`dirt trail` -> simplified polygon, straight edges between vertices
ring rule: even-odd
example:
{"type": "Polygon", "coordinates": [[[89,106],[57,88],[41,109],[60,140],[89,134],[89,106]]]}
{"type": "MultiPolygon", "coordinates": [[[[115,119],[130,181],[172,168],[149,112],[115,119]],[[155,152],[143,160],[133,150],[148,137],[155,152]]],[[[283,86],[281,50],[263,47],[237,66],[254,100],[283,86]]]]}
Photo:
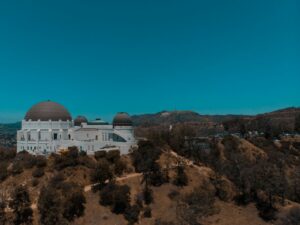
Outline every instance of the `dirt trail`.
{"type": "MultiPolygon", "coordinates": [[[[129,174],[122,177],[117,177],[116,180],[117,182],[125,180],[132,178],[141,176],[143,174],[139,173],[131,173],[133,174],[129,174]]],[[[84,187],[84,192],[88,192],[92,190],[92,186],[93,187],[97,185],[99,184],[98,183],[94,184],[88,185],[84,187]]]]}

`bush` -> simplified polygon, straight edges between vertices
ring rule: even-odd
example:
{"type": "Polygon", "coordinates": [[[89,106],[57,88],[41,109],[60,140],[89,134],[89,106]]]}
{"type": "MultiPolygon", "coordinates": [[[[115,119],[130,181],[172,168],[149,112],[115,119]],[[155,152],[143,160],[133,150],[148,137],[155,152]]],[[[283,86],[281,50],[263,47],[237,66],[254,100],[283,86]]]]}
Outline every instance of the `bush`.
{"type": "Polygon", "coordinates": [[[12,149],[0,148],[0,161],[7,161],[11,160],[15,158],[17,153],[16,150],[17,149],[12,149]]]}
{"type": "Polygon", "coordinates": [[[152,211],[150,207],[146,207],[144,210],[144,214],[143,214],[145,218],[151,218],[152,216],[152,211]]]}
{"type": "Polygon", "coordinates": [[[273,207],[273,206],[268,203],[270,202],[258,198],[256,204],[256,206],[259,212],[259,215],[263,220],[268,221],[274,220],[276,217],[277,209],[273,207]]]}
{"type": "Polygon", "coordinates": [[[11,172],[13,176],[20,174],[24,171],[23,170],[21,163],[17,162],[14,162],[12,166],[12,168],[11,172]]]}
{"type": "Polygon", "coordinates": [[[127,220],[129,225],[132,225],[139,221],[140,207],[136,205],[132,206],[128,206],[125,211],[124,216],[126,220],[127,220]]]}
{"type": "Polygon", "coordinates": [[[113,213],[119,214],[124,213],[127,207],[129,206],[130,202],[130,190],[129,186],[125,185],[119,185],[112,183],[108,183],[100,192],[100,204],[104,206],[110,206],[113,213]]]}
{"type": "Polygon", "coordinates": [[[43,176],[44,176],[45,172],[44,174],[44,169],[40,168],[37,168],[32,172],[32,176],[35,178],[39,178],[43,176]]]}
{"type": "Polygon", "coordinates": [[[39,184],[39,180],[35,178],[33,178],[31,182],[33,188],[34,187],[35,187],[39,184]]]}
{"type": "MultiPolygon", "coordinates": [[[[71,190],[70,188],[71,192],[67,194],[65,198],[63,215],[64,217],[65,218],[70,222],[74,221],[75,218],[78,218],[84,215],[85,208],[84,204],[86,203],[86,200],[82,189],[80,189],[72,191],[72,187],[71,190]]],[[[74,190],[74,185],[73,188],[74,190]]]]}
{"type": "Polygon", "coordinates": [[[74,167],[78,165],[79,165],[79,152],[77,148],[78,147],[69,147],[67,152],[61,155],[53,154],[51,154],[52,159],[53,157],[54,163],[54,168],[59,171],[65,168],[70,167],[74,167]]]}
{"type": "Polygon", "coordinates": [[[0,166],[0,182],[4,181],[9,175],[8,171],[7,170],[7,164],[5,163],[1,163],[0,166]]]}
{"type": "Polygon", "coordinates": [[[13,212],[14,216],[13,220],[13,224],[19,225],[24,224],[32,224],[33,220],[33,212],[31,208],[31,203],[29,194],[27,188],[23,186],[17,186],[14,190],[12,194],[12,199],[9,204],[9,205],[13,212]]]}
{"type": "Polygon", "coordinates": [[[152,203],[153,201],[153,194],[152,190],[147,186],[149,185],[146,185],[143,191],[143,195],[145,204],[148,205],[152,203]]]}
{"type": "Polygon", "coordinates": [[[179,196],[181,194],[176,190],[171,190],[169,194],[168,193],[168,197],[172,200],[173,200],[179,196]]]}
{"type": "Polygon", "coordinates": [[[103,188],[106,182],[112,180],[113,176],[113,174],[110,167],[109,163],[105,160],[102,159],[102,160],[98,162],[98,164],[95,169],[95,170],[92,171],[91,176],[91,181],[95,183],[99,183],[99,187],[100,189],[103,188]]]}
{"type": "Polygon", "coordinates": [[[42,168],[47,166],[47,161],[46,157],[39,155],[40,156],[36,156],[36,165],[38,168],[42,168]]]}
{"type": "Polygon", "coordinates": [[[152,142],[148,141],[140,141],[139,144],[139,148],[132,153],[132,158],[133,164],[137,172],[147,172],[152,170],[153,163],[157,160],[158,160],[161,154],[161,152],[152,142]]]}
{"type": "Polygon", "coordinates": [[[94,154],[95,159],[97,160],[101,159],[106,158],[106,156],[107,152],[104,150],[100,150],[102,151],[96,151],[94,154]]]}
{"type": "Polygon", "coordinates": [[[23,152],[19,152],[16,157],[15,160],[16,161],[22,164],[22,168],[23,167],[27,169],[30,169],[34,167],[35,166],[37,161],[36,162],[36,157],[32,155],[25,151],[21,151],[23,152]]]}
{"type": "Polygon", "coordinates": [[[185,172],[185,169],[183,165],[178,165],[177,167],[175,181],[174,179],[174,184],[177,186],[181,186],[179,187],[186,186],[188,183],[188,177],[185,172]]]}
{"type": "Polygon", "coordinates": [[[127,167],[126,162],[121,159],[120,159],[116,161],[114,165],[114,171],[115,175],[120,176],[121,176],[126,169],[127,167]]]}
{"type": "Polygon", "coordinates": [[[61,172],[53,176],[49,183],[49,186],[53,187],[53,188],[57,189],[61,188],[61,184],[63,183],[65,178],[64,177],[64,176],[61,172]]]}
{"type": "Polygon", "coordinates": [[[106,159],[110,162],[112,163],[116,163],[120,158],[120,151],[118,150],[110,150],[112,151],[108,151],[106,155],[106,159]]]}
{"type": "Polygon", "coordinates": [[[43,187],[39,196],[38,203],[39,217],[39,221],[41,225],[52,225],[54,224],[65,225],[67,224],[66,220],[62,217],[61,213],[62,201],[58,192],[55,188],[49,186],[47,187],[43,187]]]}

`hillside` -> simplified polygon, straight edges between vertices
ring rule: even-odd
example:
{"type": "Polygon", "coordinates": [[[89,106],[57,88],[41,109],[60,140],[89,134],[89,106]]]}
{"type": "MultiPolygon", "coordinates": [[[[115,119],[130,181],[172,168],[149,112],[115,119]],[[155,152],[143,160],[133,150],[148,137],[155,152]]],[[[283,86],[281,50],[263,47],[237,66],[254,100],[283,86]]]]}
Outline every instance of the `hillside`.
{"type": "MultiPolygon", "coordinates": [[[[63,219],[58,211],[52,215],[52,210],[73,210],[83,203],[82,214],[73,220],[61,224],[88,225],[100,224],[113,225],[136,224],[127,222],[138,220],[139,224],[152,225],[177,225],[181,221],[191,221],[196,218],[203,225],[248,225],[250,220],[252,225],[265,225],[269,224],[290,225],[279,223],[279,217],[287,218],[291,209],[298,209],[296,202],[300,200],[295,194],[300,191],[298,187],[293,186],[299,178],[295,172],[299,166],[300,145],[298,140],[289,140],[289,146],[284,140],[277,146],[271,141],[259,138],[247,140],[232,136],[210,141],[210,151],[199,154],[194,154],[195,146],[185,146],[182,152],[175,149],[168,145],[156,146],[146,141],[140,143],[140,148],[135,150],[132,154],[120,157],[116,151],[107,153],[99,152],[92,156],[81,154],[74,148],[63,155],[53,155],[49,158],[31,156],[24,152],[16,154],[12,151],[0,150],[0,200],[9,202],[13,195],[15,188],[22,184],[27,187],[33,212],[34,225],[38,225],[44,204],[52,204],[45,212],[59,220],[63,219]],[[286,192],[283,205],[280,189],[276,190],[278,180],[274,180],[274,176],[279,178],[276,167],[281,165],[282,154],[285,154],[286,192]],[[108,174],[108,170],[114,173],[114,179],[105,182],[104,188],[99,191],[98,185],[91,185],[97,181],[92,179],[99,171],[105,178],[108,174]],[[110,201],[104,204],[104,199],[114,195],[118,196],[116,208],[126,206],[126,211],[114,212],[110,201]],[[152,200],[146,204],[145,189],[146,185],[145,180],[147,178],[152,200]],[[266,211],[269,201],[265,196],[272,187],[271,211],[266,211]],[[250,190],[256,190],[256,195],[248,195],[250,190]],[[114,191],[114,185],[122,189],[114,191]],[[153,174],[145,179],[147,173],[153,174]],[[179,177],[179,170],[184,172],[179,177]],[[264,183],[256,183],[257,179],[264,183]],[[142,171],[149,171],[143,175],[142,171]],[[124,205],[128,198],[129,203],[124,205]],[[124,195],[129,189],[128,195],[124,195]],[[272,185],[268,186],[269,180],[272,185]],[[77,206],[71,203],[76,202],[77,206]],[[49,198],[44,196],[48,194],[49,198]]],[[[6,212],[8,220],[13,219],[13,212],[7,207],[6,212]]],[[[0,208],[0,222],[1,220],[1,206],[0,208]]]]}

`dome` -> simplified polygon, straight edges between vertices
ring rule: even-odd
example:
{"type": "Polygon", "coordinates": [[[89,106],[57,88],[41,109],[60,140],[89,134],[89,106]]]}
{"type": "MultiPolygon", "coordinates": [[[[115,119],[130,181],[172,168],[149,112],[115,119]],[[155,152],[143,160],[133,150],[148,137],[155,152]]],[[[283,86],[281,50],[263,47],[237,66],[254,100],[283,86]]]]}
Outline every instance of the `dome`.
{"type": "Polygon", "coordinates": [[[129,116],[130,115],[124,112],[121,112],[119,113],[114,117],[113,122],[113,126],[132,126],[133,124],[131,117],[129,116]]]}
{"type": "Polygon", "coordinates": [[[30,120],[35,121],[41,120],[42,121],[50,121],[48,120],[57,121],[61,120],[64,121],[71,121],[72,119],[71,115],[65,107],[57,103],[50,101],[45,101],[37,104],[31,107],[31,108],[27,113],[25,117],[26,121],[30,120]]]}
{"type": "Polygon", "coordinates": [[[82,116],[78,116],[74,121],[74,125],[77,126],[81,126],[82,123],[87,123],[88,121],[86,117],[82,116]]]}

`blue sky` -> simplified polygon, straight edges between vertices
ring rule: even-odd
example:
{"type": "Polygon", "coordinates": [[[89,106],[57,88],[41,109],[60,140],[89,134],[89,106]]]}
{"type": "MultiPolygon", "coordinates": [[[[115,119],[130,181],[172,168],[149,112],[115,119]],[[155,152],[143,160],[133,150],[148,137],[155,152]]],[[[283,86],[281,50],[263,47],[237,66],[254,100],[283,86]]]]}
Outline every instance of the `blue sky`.
{"type": "Polygon", "coordinates": [[[21,120],[30,106],[38,102],[49,99],[65,105],[73,115],[84,114],[90,118],[99,117],[110,120],[117,111],[126,111],[132,114],[150,113],[165,110],[194,110],[203,114],[253,114],[290,106],[300,106],[300,2],[296,0],[187,0],[183,1],[171,0],[130,0],[92,1],[85,0],[17,1],[11,0],[0,2],[0,75],[1,79],[0,98],[0,122],[11,122],[21,120]]]}

